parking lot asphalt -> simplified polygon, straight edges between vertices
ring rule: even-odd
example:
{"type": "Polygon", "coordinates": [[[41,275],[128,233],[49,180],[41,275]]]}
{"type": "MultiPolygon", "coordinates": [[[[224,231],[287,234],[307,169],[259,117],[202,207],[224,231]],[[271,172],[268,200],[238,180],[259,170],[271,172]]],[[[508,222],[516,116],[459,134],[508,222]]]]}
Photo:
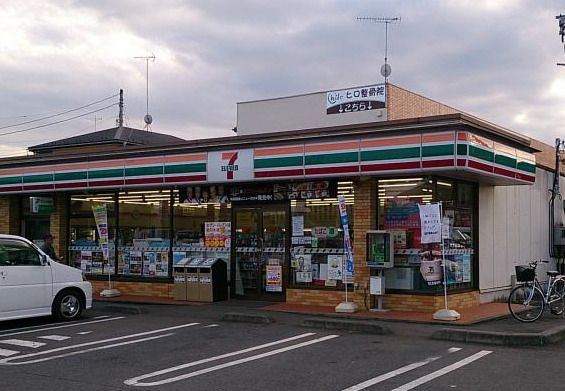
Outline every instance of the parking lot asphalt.
{"type": "Polygon", "coordinates": [[[285,309],[281,311],[272,308],[280,305],[267,302],[240,300],[232,300],[221,302],[180,306],[163,304],[146,305],[121,299],[114,301],[96,301],[95,306],[111,311],[135,313],[145,311],[149,308],[171,309],[185,308],[194,316],[210,320],[222,320],[251,323],[275,323],[340,330],[378,334],[392,333],[402,336],[416,336],[458,342],[469,342],[493,345],[519,346],[524,345],[546,345],[558,343],[565,339],[565,317],[553,315],[547,311],[537,322],[523,323],[502,312],[502,307],[497,308],[497,316],[483,319],[473,323],[456,323],[407,319],[391,317],[366,317],[359,314],[338,314],[332,311],[318,312],[285,309]]]}

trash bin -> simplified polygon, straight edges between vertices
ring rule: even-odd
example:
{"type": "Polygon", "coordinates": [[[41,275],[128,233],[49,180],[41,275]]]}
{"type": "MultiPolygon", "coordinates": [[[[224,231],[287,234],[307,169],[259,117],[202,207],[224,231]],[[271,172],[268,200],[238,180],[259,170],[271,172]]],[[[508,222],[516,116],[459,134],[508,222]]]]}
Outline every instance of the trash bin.
{"type": "Polygon", "coordinates": [[[219,258],[208,258],[199,264],[198,268],[199,272],[199,300],[201,301],[208,302],[226,300],[228,296],[227,277],[227,265],[225,261],[219,258]]]}
{"type": "Polygon", "coordinates": [[[173,275],[174,281],[173,296],[174,300],[180,300],[187,301],[187,290],[186,267],[186,263],[190,260],[187,258],[186,257],[173,265],[173,275]]]}
{"type": "Polygon", "coordinates": [[[200,301],[199,288],[199,275],[198,266],[203,260],[203,258],[195,257],[190,260],[187,264],[186,278],[187,292],[187,301],[200,301]]]}

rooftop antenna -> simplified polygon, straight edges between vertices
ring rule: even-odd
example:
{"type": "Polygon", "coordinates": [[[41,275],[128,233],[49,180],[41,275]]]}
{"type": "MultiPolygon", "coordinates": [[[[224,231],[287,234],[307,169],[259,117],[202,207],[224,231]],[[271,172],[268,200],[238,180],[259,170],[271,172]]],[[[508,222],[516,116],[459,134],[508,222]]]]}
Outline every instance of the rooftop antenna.
{"type": "Polygon", "coordinates": [[[145,126],[145,130],[149,131],[150,130],[150,126],[153,120],[151,115],[149,113],[149,103],[148,105],[149,99],[149,92],[148,85],[149,87],[148,65],[151,59],[153,63],[154,62],[156,58],[154,54],[150,55],[152,56],[143,56],[133,57],[136,59],[142,59],[146,61],[146,114],[144,117],[145,126]]]}
{"type": "MultiPolygon", "coordinates": [[[[559,34],[563,43],[565,40],[565,15],[559,14],[561,15],[559,15],[555,17],[559,22],[559,34]]],[[[557,63],[558,66],[565,66],[565,63],[557,63]]],[[[564,52],[565,50],[565,45],[564,47],[564,52]]]]}
{"type": "Polygon", "coordinates": [[[402,17],[357,17],[357,21],[364,21],[376,23],[381,23],[385,24],[385,46],[384,63],[381,67],[380,72],[384,79],[386,84],[391,73],[391,67],[388,63],[388,25],[392,23],[400,23],[402,17]]]}

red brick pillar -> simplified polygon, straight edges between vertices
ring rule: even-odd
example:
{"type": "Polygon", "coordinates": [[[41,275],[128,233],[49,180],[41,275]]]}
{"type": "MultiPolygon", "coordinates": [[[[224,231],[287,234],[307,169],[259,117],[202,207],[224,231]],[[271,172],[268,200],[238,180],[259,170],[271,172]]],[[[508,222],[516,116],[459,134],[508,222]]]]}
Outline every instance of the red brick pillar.
{"type": "Polygon", "coordinates": [[[0,233],[16,235],[19,235],[21,230],[20,223],[20,209],[18,196],[0,196],[0,233]]]}
{"type": "Polygon", "coordinates": [[[354,248],[355,287],[354,300],[360,309],[365,309],[365,298],[368,306],[370,306],[369,285],[369,279],[370,273],[366,261],[366,231],[376,229],[377,202],[376,197],[376,180],[373,178],[363,178],[358,180],[354,181],[354,205],[353,212],[354,234],[353,246],[354,248]]]}

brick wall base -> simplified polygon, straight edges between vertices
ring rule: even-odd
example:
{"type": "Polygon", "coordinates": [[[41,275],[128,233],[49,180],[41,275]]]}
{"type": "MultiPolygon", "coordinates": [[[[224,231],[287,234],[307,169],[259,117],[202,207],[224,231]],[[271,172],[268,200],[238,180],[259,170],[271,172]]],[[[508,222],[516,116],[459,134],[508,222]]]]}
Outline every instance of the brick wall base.
{"type": "MultiPolygon", "coordinates": [[[[388,294],[384,296],[384,308],[399,311],[410,311],[433,312],[445,308],[444,296],[430,296],[403,294],[388,294]]],[[[480,295],[478,291],[456,294],[452,294],[448,296],[448,305],[449,309],[459,310],[474,307],[480,305],[480,295]]]]}
{"type": "MultiPolygon", "coordinates": [[[[122,294],[127,295],[146,296],[166,298],[173,298],[173,284],[166,283],[144,282],[116,282],[112,281],[112,287],[118,289],[122,294]]],[[[98,294],[104,289],[108,288],[108,281],[94,280],[96,281],[90,281],[92,285],[94,294],[98,294]]]]}
{"type": "MultiPolygon", "coordinates": [[[[401,311],[434,312],[439,309],[444,308],[444,296],[432,296],[401,294],[388,294],[384,296],[384,305],[385,309],[401,311]]],[[[286,302],[290,304],[296,304],[322,306],[334,307],[345,300],[345,292],[341,291],[308,290],[304,289],[287,289],[286,294],[286,302]]],[[[458,294],[453,294],[448,296],[449,309],[459,310],[480,305],[480,296],[478,291],[474,291],[458,294]]],[[[363,296],[359,290],[350,294],[350,300],[356,303],[360,309],[365,308],[364,303],[363,296]]]]}
{"type": "Polygon", "coordinates": [[[345,293],[340,291],[309,290],[301,289],[286,289],[286,303],[291,304],[296,304],[333,307],[345,300],[345,293]]]}

